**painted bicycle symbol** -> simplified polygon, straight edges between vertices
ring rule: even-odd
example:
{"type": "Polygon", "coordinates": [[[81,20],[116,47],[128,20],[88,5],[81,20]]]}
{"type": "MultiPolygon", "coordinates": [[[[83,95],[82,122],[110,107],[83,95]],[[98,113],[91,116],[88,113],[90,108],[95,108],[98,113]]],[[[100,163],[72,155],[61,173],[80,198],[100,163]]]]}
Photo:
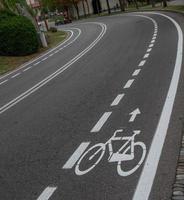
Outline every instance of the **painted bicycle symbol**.
{"type": "Polygon", "coordinates": [[[76,175],[83,175],[91,171],[94,167],[98,165],[98,164],[102,159],[104,155],[106,150],[108,149],[109,153],[108,162],[117,162],[117,171],[120,176],[127,176],[133,174],[140,166],[143,162],[145,158],[146,154],[146,147],[144,143],[142,142],[134,142],[135,136],[141,133],[140,132],[139,130],[132,131],[135,133],[131,136],[127,136],[119,137],[117,135],[118,133],[122,133],[124,131],[121,129],[115,131],[113,135],[108,141],[104,143],[100,143],[96,144],[88,149],[80,158],[77,163],[75,167],[75,171],[76,175]],[[123,162],[133,160],[135,159],[135,147],[139,147],[140,150],[141,148],[141,155],[136,164],[130,169],[129,170],[123,169],[123,162]],[[117,141],[124,141],[124,144],[120,147],[118,151],[114,152],[113,149],[113,143],[117,141]],[[87,168],[85,164],[84,167],[86,169],[81,169],[81,164],[82,166],[85,161],[90,162],[88,161],[93,162],[87,168]]]}

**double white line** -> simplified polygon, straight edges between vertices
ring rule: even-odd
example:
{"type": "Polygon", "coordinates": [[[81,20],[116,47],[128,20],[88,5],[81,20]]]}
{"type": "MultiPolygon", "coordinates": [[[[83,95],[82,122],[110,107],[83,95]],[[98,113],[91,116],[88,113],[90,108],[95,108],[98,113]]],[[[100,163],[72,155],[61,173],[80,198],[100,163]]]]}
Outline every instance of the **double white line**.
{"type": "Polygon", "coordinates": [[[105,24],[101,23],[93,22],[89,22],[92,23],[97,24],[101,26],[102,29],[101,32],[97,38],[85,49],[71,60],[63,66],[61,67],[56,71],[29,89],[17,97],[6,104],[0,108],[0,114],[1,114],[21,101],[27,97],[31,94],[33,93],[46,84],[57,76],[63,72],[68,68],[74,63],[78,60],[89,51],[99,42],[106,32],[107,28],[105,24]]]}

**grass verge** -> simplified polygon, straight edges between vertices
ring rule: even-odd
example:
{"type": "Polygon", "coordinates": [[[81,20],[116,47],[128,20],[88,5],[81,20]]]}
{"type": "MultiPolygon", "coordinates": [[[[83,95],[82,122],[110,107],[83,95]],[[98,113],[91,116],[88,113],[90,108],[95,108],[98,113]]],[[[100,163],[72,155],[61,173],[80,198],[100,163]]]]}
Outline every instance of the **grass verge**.
{"type": "Polygon", "coordinates": [[[47,36],[49,41],[49,44],[47,48],[40,48],[38,52],[27,56],[14,57],[12,56],[0,56],[0,75],[1,75],[16,68],[17,67],[29,61],[34,58],[35,58],[49,49],[54,47],[60,43],[67,38],[67,33],[63,31],[59,31],[54,33],[50,32],[46,33],[47,36]]]}

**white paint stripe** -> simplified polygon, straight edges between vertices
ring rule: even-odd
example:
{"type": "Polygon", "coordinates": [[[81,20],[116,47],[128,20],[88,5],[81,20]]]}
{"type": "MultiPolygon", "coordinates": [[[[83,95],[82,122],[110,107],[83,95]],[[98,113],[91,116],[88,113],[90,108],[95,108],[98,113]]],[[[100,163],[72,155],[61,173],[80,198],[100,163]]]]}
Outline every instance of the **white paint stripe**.
{"type": "Polygon", "coordinates": [[[55,54],[52,53],[48,56],[51,57],[55,54]]]}
{"type": "Polygon", "coordinates": [[[129,79],[131,80],[128,80],[124,87],[124,89],[129,88],[132,84],[134,81],[134,79],[129,79]]]}
{"type": "Polygon", "coordinates": [[[153,33],[153,36],[157,36],[156,32],[154,35],[153,33]]]}
{"type": "Polygon", "coordinates": [[[32,65],[34,65],[34,66],[38,65],[41,61],[38,62],[32,65]]]}
{"type": "Polygon", "coordinates": [[[156,40],[152,40],[151,43],[154,43],[155,41],[156,40]]]}
{"type": "Polygon", "coordinates": [[[156,38],[156,36],[152,37],[153,40],[157,39],[156,38]]]}
{"type": "Polygon", "coordinates": [[[121,100],[124,96],[126,94],[118,94],[117,96],[111,104],[111,106],[115,106],[118,105],[121,100]]]}
{"type": "Polygon", "coordinates": [[[48,59],[48,57],[46,57],[41,60],[44,61],[48,59]]]}
{"type": "Polygon", "coordinates": [[[152,49],[152,48],[150,48],[146,50],[148,51],[146,52],[150,52],[152,49]]]}
{"type": "Polygon", "coordinates": [[[10,78],[14,78],[20,75],[22,73],[18,73],[14,75],[10,78]]]}
{"type": "Polygon", "coordinates": [[[154,45],[155,44],[150,44],[149,47],[153,47],[154,45]]]}
{"type": "Polygon", "coordinates": [[[45,188],[45,189],[37,199],[38,200],[48,200],[50,198],[57,188],[58,187],[49,187],[45,188]]]}
{"type": "Polygon", "coordinates": [[[24,71],[24,72],[32,68],[30,67],[32,66],[28,67],[22,71],[24,71]]]}
{"type": "Polygon", "coordinates": [[[146,60],[142,60],[139,64],[138,66],[144,66],[144,65],[146,62],[146,60]]]}
{"type": "Polygon", "coordinates": [[[140,73],[141,69],[137,69],[133,72],[132,76],[136,76],[140,73]]]}
{"type": "Polygon", "coordinates": [[[105,112],[96,124],[91,131],[92,132],[99,132],[100,130],[108,119],[112,113],[113,112],[105,112]]]}
{"type": "Polygon", "coordinates": [[[90,142],[84,142],[82,143],[81,143],[77,149],[75,151],[70,157],[66,163],[64,164],[63,169],[69,169],[73,168],[73,167],[84,152],[87,148],[89,146],[90,142]]]}
{"type": "Polygon", "coordinates": [[[148,53],[147,52],[144,56],[144,58],[148,58],[150,54],[148,53]]]}
{"type": "MultiPolygon", "coordinates": [[[[58,53],[60,51],[58,50],[57,50],[53,53],[58,53]]],[[[65,47],[65,46],[64,45],[64,47],[65,47]]]]}
{"type": "Polygon", "coordinates": [[[8,79],[5,80],[1,82],[0,81],[0,85],[1,85],[8,81],[8,79]]]}
{"type": "Polygon", "coordinates": [[[70,37],[63,42],[57,46],[53,48],[47,52],[40,56],[32,60],[16,69],[2,76],[0,76],[0,80],[16,72],[21,69],[25,68],[26,67],[34,62],[35,62],[40,59],[47,55],[56,49],[61,46],[65,43],[69,41],[67,40],[70,40],[73,35],[74,34],[72,30],[67,30],[68,32],[72,32],[71,33],[70,37]]]}
{"type": "Polygon", "coordinates": [[[63,48],[58,49],[61,50],[63,50],[63,48]]]}
{"type": "Polygon", "coordinates": [[[67,69],[74,63],[78,60],[95,46],[102,38],[105,34],[107,29],[107,27],[105,24],[96,22],[87,22],[90,23],[97,24],[101,26],[102,30],[101,32],[95,40],[85,49],[76,56],[63,66],[61,67],[53,73],[46,77],[46,78],[39,82],[35,85],[23,93],[12,100],[6,104],[4,106],[0,107],[0,114],[1,114],[21,101],[27,97],[31,94],[38,90],[40,88],[47,84],[50,81],[56,77],[67,69]]]}
{"type": "Polygon", "coordinates": [[[133,197],[133,200],[148,200],[154,180],[160,158],[167,133],[168,128],[171,116],[174,103],[178,85],[182,66],[183,46],[183,34],[181,28],[177,22],[175,20],[168,16],[160,13],[156,13],[152,12],[149,14],[154,14],[162,16],[170,20],[175,26],[177,30],[178,36],[177,52],[174,70],[169,88],[165,101],[163,109],[155,132],[147,158],[144,165],[140,178],[133,197]]]}

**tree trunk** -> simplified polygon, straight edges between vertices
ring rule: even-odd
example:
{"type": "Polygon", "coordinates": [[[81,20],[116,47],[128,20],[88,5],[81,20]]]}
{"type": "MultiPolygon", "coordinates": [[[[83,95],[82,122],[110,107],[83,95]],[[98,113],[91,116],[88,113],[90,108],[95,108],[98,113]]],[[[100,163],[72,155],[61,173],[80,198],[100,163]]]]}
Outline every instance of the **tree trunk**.
{"type": "Polygon", "coordinates": [[[163,0],[163,7],[167,7],[167,1],[165,0],[163,0]]]}
{"type": "Polygon", "coordinates": [[[85,19],[86,17],[86,12],[84,2],[84,0],[82,0],[83,11],[84,13],[85,19]]]}
{"type": "Polygon", "coordinates": [[[106,0],[108,12],[108,14],[111,14],[110,5],[109,4],[109,0],[106,0]]]}
{"type": "Polygon", "coordinates": [[[139,9],[138,5],[137,0],[134,0],[134,2],[137,10],[138,9],[139,9]]]}
{"type": "Polygon", "coordinates": [[[124,12],[125,10],[125,5],[124,0],[123,1],[122,3],[122,0],[119,0],[120,6],[121,11],[124,12]]]}
{"type": "Polygon", "coordinates": [[[87,7],[88,15],[90,15],[89,6],[88,0],[85,0],[87,7]]]}

